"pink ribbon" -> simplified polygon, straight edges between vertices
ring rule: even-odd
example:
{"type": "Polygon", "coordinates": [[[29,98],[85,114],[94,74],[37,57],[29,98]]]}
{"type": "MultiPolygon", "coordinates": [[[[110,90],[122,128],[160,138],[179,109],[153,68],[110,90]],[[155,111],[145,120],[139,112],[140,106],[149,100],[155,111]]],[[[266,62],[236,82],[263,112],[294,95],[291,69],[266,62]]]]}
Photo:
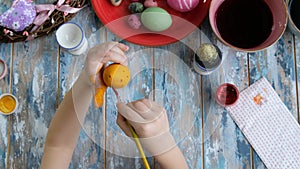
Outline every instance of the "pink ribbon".
{"type": "Polygon", "coordinates": [[[86,6],[84,6],[81,8],[77,8],[71,7],[68,5],[61,5],[66,1],[64,0],[59,0],[56,5],[50,4],[36,5],[36,9],[37,15],[33,22],[36,26],[30,31],[32,32],[38,29],[50,16],[55,9],[59,11],[70,13],[75,13],[79,11],[83,8],[86,6]]]}

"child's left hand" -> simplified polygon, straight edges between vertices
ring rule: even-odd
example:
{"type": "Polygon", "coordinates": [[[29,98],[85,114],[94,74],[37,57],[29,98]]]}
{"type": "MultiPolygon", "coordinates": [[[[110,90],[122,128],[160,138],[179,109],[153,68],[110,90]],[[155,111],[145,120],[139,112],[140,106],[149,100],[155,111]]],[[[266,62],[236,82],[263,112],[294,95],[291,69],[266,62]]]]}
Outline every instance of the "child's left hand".
{"type": "Polygon", "coordinates": [[[95,94],[94,98],[95,106],[97,107],[101,107],[103,103],[103,96],[105,92],[107,87],[104,83],[101,77],[101,70],[105,65],[106,63],[110,62],[119,63],[126,66],[127,64],[127,58],[125,54],[125,53],[129,48],[129,47],[123,44],[116,42],[108,42],[96,46],[90,49],[88,53],[84,69],[84,73],[89,80],[88,81],[88,85],[96,86],[95,87],[95,94]]]}

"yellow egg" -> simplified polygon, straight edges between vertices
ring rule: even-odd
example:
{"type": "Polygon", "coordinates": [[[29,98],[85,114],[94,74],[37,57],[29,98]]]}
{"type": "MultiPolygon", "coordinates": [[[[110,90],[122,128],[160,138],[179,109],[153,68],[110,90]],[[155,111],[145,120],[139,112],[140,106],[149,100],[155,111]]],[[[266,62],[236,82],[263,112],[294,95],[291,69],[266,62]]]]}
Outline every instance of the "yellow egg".
{"type": "Polygon", "coordinates": [[[104,83],[109,87],[116,88],[121,88],[126,86],[130,80],[130,71],[127,67],[120,64],[112,64],[110,65],[104,69],[103,76],[104,83]]]}

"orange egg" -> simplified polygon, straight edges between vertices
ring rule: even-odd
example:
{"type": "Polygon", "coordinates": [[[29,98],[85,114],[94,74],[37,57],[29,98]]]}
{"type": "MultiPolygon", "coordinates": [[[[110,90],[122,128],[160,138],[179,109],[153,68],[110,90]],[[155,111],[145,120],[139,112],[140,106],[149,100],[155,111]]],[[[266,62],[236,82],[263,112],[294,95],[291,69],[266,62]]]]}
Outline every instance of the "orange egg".
{"type": "Polygon", "coordinates": [[[104,69],[103,74],[103,78],[104,82],[108,87],[117,88],[122,88],[126,86],[130,80],[130,71],[127,67],[120,64],[112,64],[108,66],[108,67],[104,69]]]}

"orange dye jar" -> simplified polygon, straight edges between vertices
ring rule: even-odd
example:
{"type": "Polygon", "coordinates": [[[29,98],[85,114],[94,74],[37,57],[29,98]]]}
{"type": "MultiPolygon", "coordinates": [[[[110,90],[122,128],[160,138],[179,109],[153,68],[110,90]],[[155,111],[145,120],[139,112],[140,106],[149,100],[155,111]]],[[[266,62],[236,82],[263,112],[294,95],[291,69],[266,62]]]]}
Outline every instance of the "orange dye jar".
{"type": "Polygon", "coordinates": [[[0,97],[0,112],[7,115],[10,114],[14,112],[17,106],[17,101],[15,97],[9,94],[5,94],[0,97]]]}

